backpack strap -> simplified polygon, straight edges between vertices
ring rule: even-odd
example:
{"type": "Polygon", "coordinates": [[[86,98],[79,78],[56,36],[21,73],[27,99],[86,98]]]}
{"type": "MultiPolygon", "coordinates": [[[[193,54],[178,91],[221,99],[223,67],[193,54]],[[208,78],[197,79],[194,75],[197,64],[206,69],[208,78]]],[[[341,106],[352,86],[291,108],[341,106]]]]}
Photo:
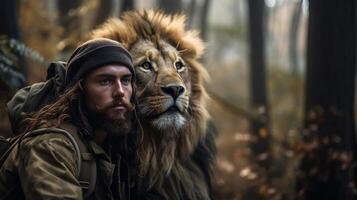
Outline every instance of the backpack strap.
{"type": "MultiPolygon", "coordinates": [[[[81,165],[80,172],[78,176],[78,180],[81,186],[83,193],[83,197],[86,198],[90,197],[91,195],[94,191],[96,182],[97,174],[97,168],[96,161],[91,152],[89,146],[81,136],[82,136],[79,132],[69,131],[68,132],[72,133],[71,135],[74,139],[79,147],[81,159],[81,165]]],[[[74,129],[67,125],[63,125],[60,127],[66,130],[70,129],[74,129]]]]}
{"type": "Polygon", "coordinates": [[[97,174],[97,170],[96,161],[93,156],[90,152],[89,147],[84,141],[85,140],[81,138],[80,132],[69,131],[67,130],[72,128],[66,126],[66,125],[61,126],[63,127],[57,128],[50,128],[53,130],[66,134],[71,141],[75,147],[80,163],[78,163],[78,168],[76,176],[82,189],[84,199],[85,198],[87,198],[91,196],[94,191],[95,187],[97,174]]]}

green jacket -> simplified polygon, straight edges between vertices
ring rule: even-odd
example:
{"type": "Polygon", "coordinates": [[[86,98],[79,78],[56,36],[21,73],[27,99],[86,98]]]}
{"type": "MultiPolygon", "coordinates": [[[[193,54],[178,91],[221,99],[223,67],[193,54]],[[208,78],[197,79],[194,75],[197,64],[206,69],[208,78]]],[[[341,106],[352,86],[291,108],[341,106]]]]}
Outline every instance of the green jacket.
{"type": "MultiPolygon", "coordinates": [[[[79,170],[77,152],[73,144],[66,135],[59,133],[49,133],[31,137],[26,137],[13,149],[0,169],[0,199],[63,199],[83,199],[81,185],[76,176],[79,170]]],[[[114,172],[122,171],[120,168],[120,154],[116,160],[116,164],[112,163],[111,159],[103,149],[93,141],[87,141],[91,149],[91,153],[85,153],[81,155],[82,159],[95,159],[97,172],[94,192],[88,199],[113,199],[113,190],[118,196],[114,199],[130,199],[130,195],[127,189],[129,181],[122,183],[120,177],[120,173],[116,173],[119,177],[115,179],[118,183],[114,184],[117,188],[111,188],[113,177],[115,177],[114,172]],[[119,169],[114,167],[119,166],[119,169]]],[[[65,124],[60,127],[77,137],[77,130],[73,125],[65,124]]]]}

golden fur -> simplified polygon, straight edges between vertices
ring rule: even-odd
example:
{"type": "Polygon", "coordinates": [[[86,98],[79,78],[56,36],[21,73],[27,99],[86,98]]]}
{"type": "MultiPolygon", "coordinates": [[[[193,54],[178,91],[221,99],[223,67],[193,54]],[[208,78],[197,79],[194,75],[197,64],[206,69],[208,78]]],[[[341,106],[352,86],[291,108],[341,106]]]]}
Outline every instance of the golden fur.
{"type": "MultiPolygon", "coordinates": [[[[173,193],[183,193],[190,199],[206,199],[208,194],[204,181],[203,174],[193,162],[190,157],[196,147],[205,137],[207,123],[209,115],[206,109],[206,103],[208,96],[204,87],[204,81],[209,76],[198,60],[203,55],[204,45],[197,32],[185,30],[185,15],[166,15],[162,12],[154,11],[144,11],[142,12],[127,12],[119,19],[110,19],[103,25],[92,32],[91,38],[105,37],[116,40],[123,44],[132,53],[137,77],[137,109],[142,122],[144,132],[142,140],[139,146],[138,155],[140,163],[139,171],[142,178],[142,185],[145,190],[154,189],[162,192],[166,197],[174,199],[173,193]],[[172,85],[182,86],[185,90],[182,95],[177,98],[176,105],[179,112],[166,113],[168,107],[176,101],[162,89],[172,85]]],[[[176,198],[184,198],[183,195],[176,198]]]]}

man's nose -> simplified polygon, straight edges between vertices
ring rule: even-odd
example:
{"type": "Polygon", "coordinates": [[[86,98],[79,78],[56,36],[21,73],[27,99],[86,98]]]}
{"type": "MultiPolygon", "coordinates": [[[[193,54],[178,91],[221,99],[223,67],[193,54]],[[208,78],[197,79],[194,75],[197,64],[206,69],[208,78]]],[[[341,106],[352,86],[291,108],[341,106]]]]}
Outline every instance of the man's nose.
{"type": "Polygon", "coordinates": [[[124,97],[124,90],[120,81],[117,81],[114,87],[113,96],[113,97],[117,97],[121,98],[124,97]]]}

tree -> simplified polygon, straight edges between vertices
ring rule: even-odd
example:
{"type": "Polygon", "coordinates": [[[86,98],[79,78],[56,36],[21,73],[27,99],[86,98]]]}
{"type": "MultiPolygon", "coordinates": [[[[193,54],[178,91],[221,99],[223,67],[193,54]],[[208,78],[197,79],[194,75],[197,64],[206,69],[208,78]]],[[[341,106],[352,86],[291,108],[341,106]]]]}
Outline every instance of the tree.
{"type": "MultiPolygon", "coordinates": [[[[58,1],[57,5],[58,5],[60,20],[61,25],[67,29],[73,30],[77,28],[78,28],[79,22],[75,23],[73,21],[73,17],[69,16],[69,12],[74,9],[75,9],[81,5],[82,0],[61,0],[63,1],[58,1]]],[[[76,21],[78,21],[77,19],[76,21]]]]}
{"type": "Polygon", "coordinates": [[[114,17],[126,11],[133,10],[135,7],[135,0],[103,0],[105,1],[100,1],[100,4],[98,10],[96,24],[100,24],[110,17],[114,17]]]}
{"type": "Polygon", "coordinates": [[[8,114],[6,110],[6,104],[13,92],[25,85],[26,67],[25,63],[24,58],[18,51],[14,50],[13,44],[20,39],[20,32],[18,24],[18,18],[17,1],[13,0],[3,0],[0,9],[0,77],[0,120],[1,118],[0,127],[0,136],[7,137],[11,135],[11,131],[8,120],[8,114]]]}
{"type": "Polygon", "coordinates": [[[210,3],[212,1],[208,0],[204,0],[203,8],[202,8],[201,25],[201,33],[202,39],[206,41],[207,39],[207,25],[209,9],[210,3]]]}
{"type": "Polygon", "coordinates": [[[167,13],[171,13],[171,14],[180,12],[182,9],[182,4],[181,0],[160,0],[158,1],[160,8],[161,8],[167,12],[167,13]]]}
{"type": "MultiPolygon", "coordinates": [[[[4,0],[1,5],[0,8],[0,36],[2,36],[2,41],[5,40],[11,39],[20,40],[20,31],[17,19],[18,19],[18,12],[17,1],[13,0],[4,0]]],[[[17,67],[24,77],[26,77],[26,64],[22,55],[20,55],[16,52],[13,51],[15,50],[9,50],[8,52],[15,55],[17,58],[17,62],[12,63],[4,62],[6,60],[0,59],[0,64],[4,65],[5,66],[10,67],[9,65],[13,65],[11,67],[17,67]]],[[[4,48],[5,48],[3,43],[2,43],[0,48],[0,52],[3,56],[7,57],[6,52],[3,52],[4,48]]],[[[18,82],[15,84],[21,84],[15,86],[18,87],[24,86],[24,80],[21,80],[22,83],[14,80],[9,82],[18,82]]],[[[4,77],[8,79],[12,77],[4,77]]],[[[1,75],[0,78],[2,78],[1,75]]],[[[4,81],[7,82],[9,81],[4,81]]]]}
{"type": "Polygon", "coordinates": [[[354,108],[355,75],[356,69],[356,1],[352,0],[339,1],[338,0],[315,0],[309,2],[309,15],[306,84],[305,121],[304,141],[306,145],[307,150],[300,164],[301,173],[299,173],[297,186],[298,192],[305,199],[335,199],[344,200],[356,198],[351,190],[355,188],[356,179],[352,161],[356,159],[356,141],[353,112],[354,108]]]}
{"type": "Polygon", "coordinates": [[[17,12],[16,1],[12,0],[4,0],[1,7],[0,8],[0,19],[1,17],[0,24],[0,33],[8,36],[12,38],[19,39],[20,35],[18,24],[18,17],[17,12]]]}
{"type": "Polygon", "coordinates": [[[111,12],[111,11],[113,4],[113,0],[103,0],[99,1],[99,7],[97,13],[95,25],[103,23],[112,13],[111,12]]]}
{"type": "Polygon", "coordinates": [[[60,49],[63,53],[64,52],[68,53],[74,49],[77,44],[77,42],[82,34],[83,34],[83,25],[81,21],[80,15],[77,9],[82,5],[82,0],[64,0],[60,1],[57,1],[57,5],[59,14],[59,23],[64,30],[68,30],[62,33],[63,42],[61,40],[62,46],[60,49]]]}
{"type": "Polygon", "coordinates": [[[26,76],[26,64],[23,57],[14,47],[15,42],[20,40],[20,32],[19,28],[18,23],[17,1],[11,0],[4,0],[0,8],[0,43],[0,66],[0,78],[3,82],[7,83],[9,87],[13,89],[23,87],[25,83],[24,77],[26,76]],[[14,70],[15,67],[18,70],[14,70]],[[21,74],[18,73],[20,70],[21,74]]]}
{"type": "Polygon", "coordinates": [[[188,28],[192,28],[193,26],[194,13],[196,12],[196,0],[191,0],[188,10],[188,14],[187,12],[188,18],[188,25],[187,23],[188,28]]]}
{"type": "Polygon", "coordinates": [[[298,2],[295,2],[294,9],[291,19],[289,37],[289,53],[290,61],[292,69],[292,73],[293,75],[297,75],[298,69],[299,64],[298,59],[297,45],[298,33],[300,22],[302,10],[302,4],[303,0],[299,0],[298,2]]]}
{"type": "Polygon", "coordinates": [[[263,167],[268,168],[269,164],[269,158],[267,158],[268,154],[270,137],[269,131],[268,118],[268,103],[266,85],[266,70],[264,50],[265,46],[264,35],[264,12],[265,4],[263,0],[248,0],[249,18],[249,26],[250,58],[250,81],[251,103],[252,108],[261,116],[262,120],[251,120],[251,130],[253,134],[257,137],[257,143],[252,145],[252,149],[256,156],[261,157],[266,159],[261,159],[261,163],[263,167]]]}
{"type": "Polygon", "coordinates": [[[125,11],[132,10],[135,8],[135,0],[122,0],[121,9],[121,13],[125,11]]]}

